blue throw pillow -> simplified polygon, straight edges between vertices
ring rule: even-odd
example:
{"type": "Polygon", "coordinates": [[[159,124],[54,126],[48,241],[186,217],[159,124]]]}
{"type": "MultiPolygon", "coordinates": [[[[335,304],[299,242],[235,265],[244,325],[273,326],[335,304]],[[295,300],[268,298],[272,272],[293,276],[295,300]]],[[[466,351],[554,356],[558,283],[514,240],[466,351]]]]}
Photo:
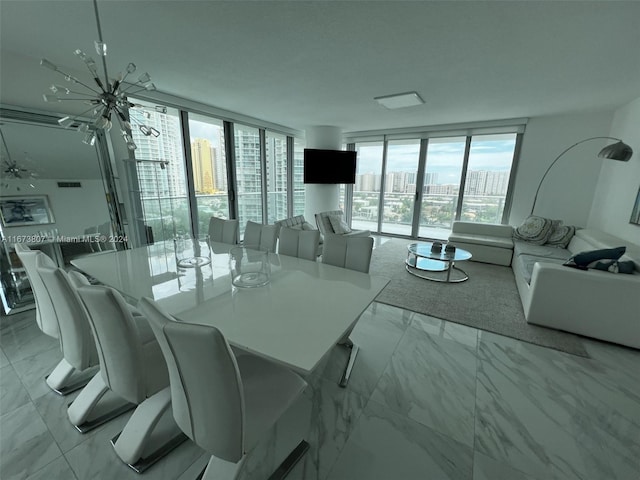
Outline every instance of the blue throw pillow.
{"type": "Polygon", "coordinates": [[[607,259],[612,260],[617,260],[627,251],[625,246],[615,248],[596,250],[579,253],[572,258],[573,262],[580,267],[585,267],[594,262],[599,260],[603,260],[607,259]]]}

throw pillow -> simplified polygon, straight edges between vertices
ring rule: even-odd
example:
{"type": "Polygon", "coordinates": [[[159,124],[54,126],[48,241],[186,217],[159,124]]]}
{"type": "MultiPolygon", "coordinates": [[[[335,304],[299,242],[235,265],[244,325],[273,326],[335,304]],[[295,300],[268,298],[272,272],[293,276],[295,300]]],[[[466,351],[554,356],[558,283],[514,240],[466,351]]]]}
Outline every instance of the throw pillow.
{"type": "Polygon", "coordinates": [[[617,247],[617,248],[594,250],[592,251],[582,252],[574,256],[573,259],[574,263],[579,266],[588,266],[592,263],[601,260],[609,259],[612,260],[617,260],[627,251],[625,246],[617,247]]]}
{"type": "Polygon", "coordinates": [[[337,216],[328,216],[329,219],[334,232],[334,233],[338,234],[342,234],[351,233],[351,228],[343,221],[341,217],[337,216]]]}
{"type": "Polygon", "coordinates": [[[528,242],[537,245],[542,245],[546,243],[551,234],[554,221],[543,217],[533,216],[529,216],[520,226],[515,228],[513,234],[514,238],[528,242]]]}
{"type": "Polygon", "coordinates": [[[635,269],[635,265],[633,261],[627,261],[609,260],[607,261],[600,261],[596,262],[593,268],[606,271],[613,273],[633,274],[635,269]]]}
{"type": "Polygon", "coordinates": [[[575,233],[575,226],[568,226],[559,225],[552,231],[546,243],[546,245],[552,246],[560,248],[566,249],[571,239],[575,233]]]}

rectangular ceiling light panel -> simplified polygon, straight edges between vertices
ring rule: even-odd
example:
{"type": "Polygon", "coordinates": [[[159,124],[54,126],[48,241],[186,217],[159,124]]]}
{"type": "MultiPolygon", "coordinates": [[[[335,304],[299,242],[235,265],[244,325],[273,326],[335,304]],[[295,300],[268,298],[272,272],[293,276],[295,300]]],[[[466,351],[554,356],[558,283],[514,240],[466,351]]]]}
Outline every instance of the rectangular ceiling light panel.
{"type": "Polygon", "coordinates": [[[404,93],[384,96],[374,98],[378,103],[385,107],[389,109],[394,109],[420,105],[425,103],[424,102],[421,97],[415,92],[408,92],[404,93]]]}

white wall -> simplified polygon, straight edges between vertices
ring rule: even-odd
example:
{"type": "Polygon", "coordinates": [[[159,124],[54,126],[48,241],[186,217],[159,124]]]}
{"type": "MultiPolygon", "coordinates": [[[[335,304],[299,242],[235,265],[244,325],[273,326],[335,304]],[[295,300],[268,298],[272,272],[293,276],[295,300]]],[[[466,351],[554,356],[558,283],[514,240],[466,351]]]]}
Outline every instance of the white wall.
{"type": "Polygon", "coordinates": [[[603,162],[587,226],[608,232],[634,243],[640,244],[640,226],[629,223],[633,204],[640,187],[640,97],[615,112],[609,135],[621,139],[633,149],[634,153],[628,162],[607,161],[603,162]]]}
{"type": "Polygon", "coordinates": [[[25,195],[47,195],[55,220],[55,224],[38,225],[26,227],[2,227],[6,236],[35,234],[40,231],[46,231],[57,229],[59,235],[74,236],[83,234],[85,228],[101,224],[110,221],[102,180],[71,180],[80,182],[82,186],[78,188],[58,188],[57,181],[67,181],[61,178],[60,180],[35,180],[31,182],[37,188],[31,189],[26,181],[20,188],[20,192],[15,189],[14,183],[8,188],[2,190],[2,196],[25,195]]]}
{"type": "MultiPolygon", "coordinates": [[[[545,171],[557,156],[565,149],[575,143],[590,137],[609,135],[613,112],[606,111],[577,115],[563,115],[531,118],[526,126],[514,189],[514,194],[509,222],[512,225],[519,225],[530,214],[536,189],[545,171]]],[[[550,171],[541,188],[534,213],[541,216],[563,220],[564,224],[583,227],[587,225],[602,160],[596,157],[601,148],[609,142],[605,140],[592,140],[578,146],[571,150],[558,161],[550,171]]]]}

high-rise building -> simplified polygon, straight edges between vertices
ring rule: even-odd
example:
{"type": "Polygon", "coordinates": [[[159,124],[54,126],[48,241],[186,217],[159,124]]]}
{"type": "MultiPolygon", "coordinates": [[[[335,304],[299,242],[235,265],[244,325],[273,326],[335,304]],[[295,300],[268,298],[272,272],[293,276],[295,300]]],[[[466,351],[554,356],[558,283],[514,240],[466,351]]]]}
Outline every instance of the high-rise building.
{"type": "Polygon", "coordinates": [[[196,194],[213,194],[217,189],[215,184],[214,165],[214,151],[209,140],[201,138],[197,138],[191,141],[191,150],[194,181],[194,186],[196,194]]]}

